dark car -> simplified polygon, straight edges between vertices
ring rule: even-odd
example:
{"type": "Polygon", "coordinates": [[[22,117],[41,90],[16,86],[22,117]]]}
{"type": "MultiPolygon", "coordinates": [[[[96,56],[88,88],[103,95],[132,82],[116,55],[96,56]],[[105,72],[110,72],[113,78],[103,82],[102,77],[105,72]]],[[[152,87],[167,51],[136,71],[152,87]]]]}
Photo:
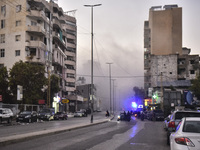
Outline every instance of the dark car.
{"type": "Polygon", "coordinates": [[[18,115],[17,116],[16,121],[19,122],[26,122],[30,123],[33,122],[37,122],[38,120],[38,115],[36,111],[24,111],[22,112],[18,115]]]}
{"type": "Polygon", "coordinates": [[[158,120],[162,120],[163,122],[164,118],[164,112],[162,110],[158,109],[156,110],[154,110],[149,113],[147,118],[150,120],[156,120],[154,121],[158,120]]]}
{"type": "Polygon", "coordinates": [[[125,112],[121,112],[118,116],[118,117],[117,121],[121,121],[119,120],[124,121],[130,121],[131,117],[131,115],[125,112]]]}
{"type": "Polygon", "coordinates": [[[55,110],[52,108],[47,108],[43,109],[39,112],[38,117],[38,119],[43,120],[48,120],[46,121],[54,120],[54,118],[55,110]]]}
{"type": "Polygon", "coordinates": [[[67,120],[68,119],[68,115],[64,112],[57,112],[54,116],[54,120],[67,120]]]}

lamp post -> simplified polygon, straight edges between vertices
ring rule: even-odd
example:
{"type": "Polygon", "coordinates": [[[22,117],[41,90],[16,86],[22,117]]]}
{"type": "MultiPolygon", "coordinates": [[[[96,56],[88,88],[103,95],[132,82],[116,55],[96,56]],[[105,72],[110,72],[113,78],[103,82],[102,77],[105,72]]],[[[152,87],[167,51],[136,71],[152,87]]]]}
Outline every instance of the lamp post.
{"type": "Polygon", "coordinates": [[[114,116],[115,108],[115,103],[114,90],[115,84],[114,83],[116,79],[112,79],[113,83],[113,114],[114,116]]]}
{"type": "Polygon", "coordinates": [[[109,65],[109,75],[110,89],[110,114],[112,110],[112,108],[111,104],[112,106],[111,101],[111,64],[113,63],[105,63],[109,65]]]}
{"type": "Polygon", "coordinates": [[[91,123],[93,123],[93,106],[94,102],[93,97],[93,35],[94,37],[93,32],[93,7],[100,6],[102,5],[100,4],[97,4],[93,5],[83,5],[86,7],[90,7],[91,9],[91,90],[90,88],[91,92],[90,91],[91,95],[91,123]]]}

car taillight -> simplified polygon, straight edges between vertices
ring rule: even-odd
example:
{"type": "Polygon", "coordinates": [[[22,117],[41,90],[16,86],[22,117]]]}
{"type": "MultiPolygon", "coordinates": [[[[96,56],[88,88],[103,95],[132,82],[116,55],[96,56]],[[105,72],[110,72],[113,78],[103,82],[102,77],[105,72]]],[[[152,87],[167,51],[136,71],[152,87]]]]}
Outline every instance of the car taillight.
{"type": "Polygon", "coordinates": [[[192,147],[196,147],[195,146],[189,138],[183,137],[178,137],[180,138],[175,138],[175,142],[178,144],[185,145],[192,147]]]}
{"type": "Polygon", "coordinates": [[[175,123],[176,122],[173,121],[169,122],[168,127],[175,128],[175,123]]]}

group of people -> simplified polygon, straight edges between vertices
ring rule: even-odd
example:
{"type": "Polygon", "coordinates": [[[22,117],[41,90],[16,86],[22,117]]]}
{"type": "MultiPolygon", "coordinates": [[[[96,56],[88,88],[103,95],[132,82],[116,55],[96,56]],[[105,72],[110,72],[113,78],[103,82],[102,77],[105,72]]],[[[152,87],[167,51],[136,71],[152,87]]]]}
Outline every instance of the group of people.
{"type": "Polygon", "coordinates": [[[124,120],[130,121],[131,119],[131,114],[128,110],[127,114],[124,110],[124,120]]]}

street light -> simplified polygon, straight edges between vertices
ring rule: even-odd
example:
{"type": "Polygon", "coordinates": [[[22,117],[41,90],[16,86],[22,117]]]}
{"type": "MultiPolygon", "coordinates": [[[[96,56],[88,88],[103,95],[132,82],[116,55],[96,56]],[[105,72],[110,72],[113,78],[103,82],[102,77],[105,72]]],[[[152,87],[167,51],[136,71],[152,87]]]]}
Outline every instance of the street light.
{"type": "Polygon", "coordinates": [[[113,63],[105,63],[109,65],[109,77],[110,81],[109,79],[110,85],[110,114],[112,110],[111,101],[111,64],[113,63]]]}
{"type": "Polygon", "coordinates": [[[93,123],[93,106],[94,102],[93,97],[93,35],[94,37],[93,32],[93,7],[100,6],[102,5],[100,4],[97,4],[93,5],[83,5],[86,7],[91,7],[91,93],[90,91],[91,95],[91,103],[92,101],[91,106],[91,123],[93,123]]]}
{"type": "Polygon", "coordinates": [[[114,83],[116,79],[112,79],[113,83],[113,115],[115,111],[115,103],[114,90],[115,84],[114,83]]]}

